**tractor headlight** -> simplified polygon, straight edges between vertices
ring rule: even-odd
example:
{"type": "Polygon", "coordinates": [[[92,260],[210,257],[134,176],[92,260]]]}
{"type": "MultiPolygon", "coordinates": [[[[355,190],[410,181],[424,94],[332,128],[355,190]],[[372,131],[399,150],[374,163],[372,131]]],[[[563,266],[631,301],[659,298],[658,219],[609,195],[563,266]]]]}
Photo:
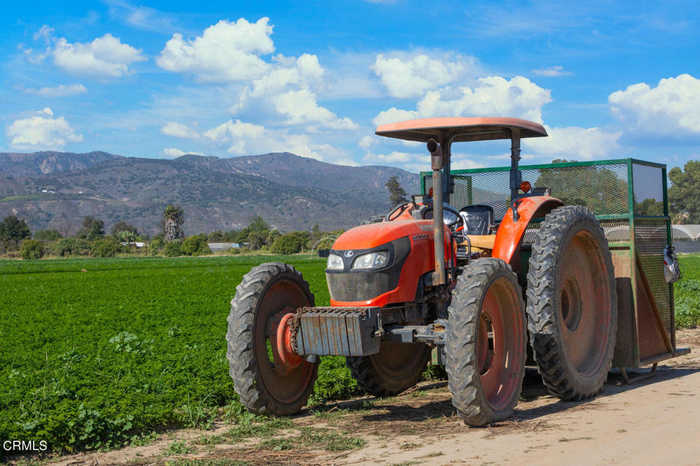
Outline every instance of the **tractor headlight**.
{"type": "Polygon", "coordinates": [[[365,269],[374,269],[381,268],[386,266],[388,261],[388,254],[385,250],[380,252],[374,252],[361,255],[357,257],[354,261],[352,265],[352,270],[365,269]]]}
{"type": "Polygon", "coordinates": [[[342,270],[344,269],[344,265],[343,260],[340,256],[333,254],[329,254],[327,264],[327,270],[342,270]]]}

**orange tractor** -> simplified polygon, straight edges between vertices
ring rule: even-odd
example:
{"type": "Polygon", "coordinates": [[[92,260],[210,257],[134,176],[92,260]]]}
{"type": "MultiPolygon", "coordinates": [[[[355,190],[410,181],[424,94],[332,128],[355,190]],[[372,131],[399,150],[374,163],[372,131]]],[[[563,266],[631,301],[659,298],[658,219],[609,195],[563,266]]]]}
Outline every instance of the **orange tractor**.
{"type": "Polygon", "coordinates": [[[617,311],[616,285],[611,256],[602,227],[592,212],[583,206],[567,205],[550,195],[547,188],[533,188],[523,180],[519,168],[521,138],[547,136],[542,125],[514,118],[439,118],[407,121],[378,127],[377,135],[427,143],[432,169],[432,193],[395,207],[381,222],[358,226],[339,236],[328,256],[326,275],[331,298],[330,307],[315,307],[314,298],[301,274],[288,264],[274,263],[260,264],[245,275],[232,302],[227,336],[230,373],[241,402],[251,411],[283,415],[296,413],[304,406],[315,382],[320,355],[345,355],[352,374],[364,390],[377,396],[397,394],[417,383],[431,355],[446,368],[453,404],[467,424],[480,426],[509,417],[519,399],[528,355],[527,345],[549,392],[565,400],[586,399],[601,391],[612,363],[616,343],[617,311]],[[450,172],[451,147],[454,142],[511,139],[510,193],[507,213],[497,222],[489,205],[448,206],[444,201],[452,190],[450,172]],[[527,226],[536,219],[540,223],[525,270],[520,259],[520,248],[527,226]]]}

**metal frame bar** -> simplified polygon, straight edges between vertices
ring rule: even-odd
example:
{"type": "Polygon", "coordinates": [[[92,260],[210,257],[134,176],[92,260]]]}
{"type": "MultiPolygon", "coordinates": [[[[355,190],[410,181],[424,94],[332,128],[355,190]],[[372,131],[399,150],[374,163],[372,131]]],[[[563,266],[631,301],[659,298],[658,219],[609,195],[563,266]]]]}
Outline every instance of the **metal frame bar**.
{"type": "MultiPolygon", "coordinates": [[[[668,188],[667,167],[663,165],[662,170],[663,202],[664,215],[667,217],[666,223],[667,235],[667,244],[673,248],[672,226],[671,228],[672,221],[670,217],[670,209],[668,195],[668,188]]],[[[671,334],[671,342],[674,349],[676,348],[675,321],[675,307],[674,288],[673,284],[668,284],[669,290],[670,309],[671,323],[671,327],[673,330],[671,334]]]]}
{"type": "MultiPolygon", "coordinates": [[[[564,168],[608,165],[628,165],[631,161],[643,165],[651,166],[664,169],[665,165],[652,162],[648,162],[630,158],[622,158],[620,159],[613,159],[594,161],[570,162],[565,162],[545,164],[519,165],[520,170],[526,170],[548,168],[564,168]]],[[[500,166],[498,167],[489,167],[469,169],[464,169],[452,170],[450,174],[469,174],[489,172],[498,172],[511,170],[509,166],[500,166]]],[[[423,176],[430,174],[430,172],[421,172],[420,175],[423,176]]]]}

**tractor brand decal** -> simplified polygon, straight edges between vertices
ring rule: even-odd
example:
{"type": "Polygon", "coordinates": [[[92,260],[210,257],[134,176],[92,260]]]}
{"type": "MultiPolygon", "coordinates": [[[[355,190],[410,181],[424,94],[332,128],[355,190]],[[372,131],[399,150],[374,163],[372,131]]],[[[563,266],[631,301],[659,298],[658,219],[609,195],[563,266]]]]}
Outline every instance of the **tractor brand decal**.
{"type": "Polygon", "coordinates": [[[426,234],[418,234],[413,236],[413,241],[428,240],[430,239],[430,235],[426,234]]]}
{"type": "Polygon", "coordinates": [[[344,256],[347,258],[349,258],[353,256],[354,255],[354,251],[350,250],[348,250],[344,252],[344,256]]]}
{"type": "Polygon", "coordinates": [[[420,225],[421,230],[426,231],[432,231],[432,225],[420,225]]]}

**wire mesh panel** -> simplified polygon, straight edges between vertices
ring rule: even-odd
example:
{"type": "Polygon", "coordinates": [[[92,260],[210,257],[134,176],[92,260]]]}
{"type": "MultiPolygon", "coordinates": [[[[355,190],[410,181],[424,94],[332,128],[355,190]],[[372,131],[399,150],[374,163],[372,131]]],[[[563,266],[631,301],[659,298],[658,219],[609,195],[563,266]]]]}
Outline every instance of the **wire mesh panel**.
{"type": "MultiPolygon", "coordinates": [[[[621,160],[614,163],[607,163],[603,165],[568,163],[533,166],[521,166],[522,179],[537,188],[550,188],[552,196],[559,198],[567,205],[585,205],[598,215],[625,214],[629,212],[628,197],[628,170],[627,161],[621,160]]],[[[454,190],[449,199],[450,205],[459,210],[466,205],[481,204],[492,205],[496,219],[501,219],[507,210],[510,198],[509,177],[509,167],[496,168],[453,171],[454,190]]],[[[428,192],[433,183],[429,173],[424,173],[425,190],[428,192]]]]}
{"type": "Polygon", "coordinates": [[[672,307],[670,303],[670,289],[664,278],[664,260],[663,255],[667,240],[666,220],[662,219],[638,218],[635,221],[635,244],[639,260],[639,264],[655,300],[664,327],[669,334],[673,331],[672,307]]]}
{"type": "Polygon", "coordinates": [[[663,171],[661,167],[651,166],[633,163],[634,195],[634,214],[638,216],[664,216],[663,171]]]}
{"type": "MultiPolygon", "coordinates": [[[[489,205],[493,207],[495,219],[501,219],[507,210],[510,196],[509,181],[509,174],[507,170],[477,172],[466,174],[457,173],[453,175],[453,191],[450,195],[449,200],[450,205],[458,210],[468,205],[489,205]]],[[[426,176],[425,180],[426,192],[432,187],[432,177],[426,176]]]]}
{"type": "Polygon", "coordinates": [[[551,195],[561,200],[568,205],[582,205],[588,207],[597,215],[623,214],[628,212],[628,190],[627,165],[623,162],[617,164],[574,166],[556,166],[534,169],[523,169],[523,179],[528,181],[535,187],[545,187],[551,189],[551,195]]]}

